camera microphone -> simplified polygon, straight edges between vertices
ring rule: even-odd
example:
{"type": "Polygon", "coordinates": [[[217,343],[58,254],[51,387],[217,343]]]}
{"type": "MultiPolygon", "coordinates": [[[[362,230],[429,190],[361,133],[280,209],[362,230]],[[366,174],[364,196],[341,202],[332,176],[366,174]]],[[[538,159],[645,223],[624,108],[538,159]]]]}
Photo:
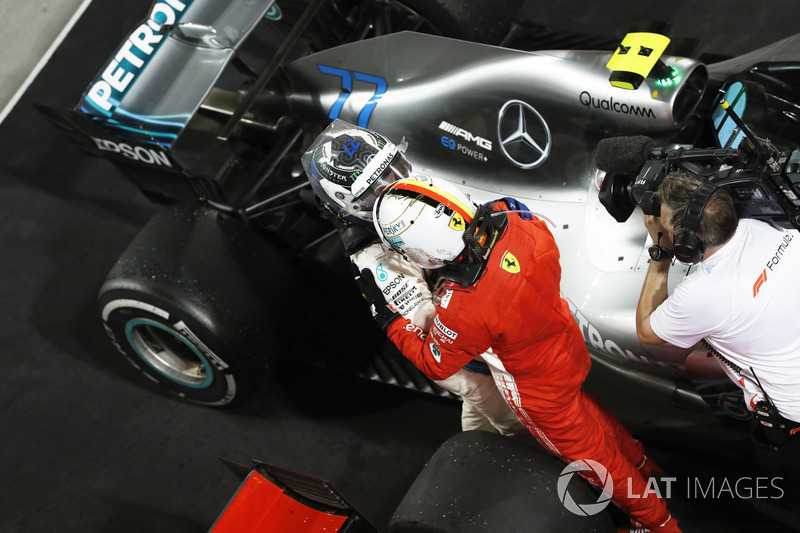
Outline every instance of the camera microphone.
{"type": "Polygon", "coordinates": [[[599,201],[605,207],[609,214],[619,222],[624,222],[630,217],[638,202],[638,198],[634,197],[633,183],[644,167],[660,149],[656,149],[653,140],[645,136],[620,136],[603,139],[599,142],[595,151],[594,158],[596,167],[606,173],[599,191],[599,201]]]}
{"type": "Polygon", "coordinates": [[[645,136],[620,136],[601,139],[596,148],[594,158],[596,167],[608,174],[618,174],[630,176],[637,175],[655,147],[653,140],[645,136]]]}

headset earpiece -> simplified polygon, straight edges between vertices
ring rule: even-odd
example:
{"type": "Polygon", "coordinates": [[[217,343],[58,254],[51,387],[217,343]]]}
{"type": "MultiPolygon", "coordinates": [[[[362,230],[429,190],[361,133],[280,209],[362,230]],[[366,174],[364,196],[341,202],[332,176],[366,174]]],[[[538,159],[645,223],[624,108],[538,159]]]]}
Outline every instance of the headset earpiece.
{"type": "Polygon", "coordinates": [[[697,264],[702,258],[705,251],[705,247],[703,243],[693,231],[684,230],[675,235],[673,246],[673,252],[676,259],[681,262],[687,264],[697,264]]]}
{"type": "Polygon", "coordinates": [[[686,207],[681,224],[683,229],[675,234],[673,245],[673,249],[676,259],[687,264],[697,264],[702,258],[706,248],[696,233],[699,229],[703,211],[710,198],[717,189],[717,185],[710,180],[706,180],[695,189],[686,207]]]}

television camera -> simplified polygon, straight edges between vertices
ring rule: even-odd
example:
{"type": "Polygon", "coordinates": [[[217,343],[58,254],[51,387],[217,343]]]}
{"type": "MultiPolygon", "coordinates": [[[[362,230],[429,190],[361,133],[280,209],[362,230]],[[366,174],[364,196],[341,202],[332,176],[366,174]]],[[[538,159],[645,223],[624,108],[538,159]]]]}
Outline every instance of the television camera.
{"type": "Polygon", "coordinates": [[[731,108],[723,96],[720,101],[721,108],[736,125],[736,131],[742,133],[740,137],[731,136],[729,144],[737,137],[737,147],[700,148],[684,145],[657,147],[650,138],[642,136],[614,137],[601,140],[595,152],[596,167],[606,173],[599,191],[599,199],[610,215],[620,222],[626,222],[638,204],[644,214],[660,216],[660,202],[656,193],[658,187],[668,173],[682,169],[699,180],[725,190],[732,196],[740,218],[755,218],[765,220],[782,227],[800,229],[800,148],[790,151],[778,149],[770,140],[757,137],[731,108]]]}

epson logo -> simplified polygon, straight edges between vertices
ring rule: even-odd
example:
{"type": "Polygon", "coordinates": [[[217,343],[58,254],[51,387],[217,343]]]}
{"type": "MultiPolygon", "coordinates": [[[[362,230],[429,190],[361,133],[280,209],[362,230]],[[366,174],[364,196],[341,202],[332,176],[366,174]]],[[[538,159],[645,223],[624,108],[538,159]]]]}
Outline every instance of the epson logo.
{"type": "Polygon", "coordinates": [[[439,125],[439,129],[443,130],[451,134],[462,138],[470,142],[475,142],[480,147],[487,150],[492,150],[492,142],[484,138],[475,135],[468,131],[451,124],[443,120],[439,125]]]}
{"type": "Polygon", "coordinates": [[[401,283],[405,278],[404,274],[399,274],[384,287],[382,291],[386,296],[401,283]]]}
{"type": "Polygon", "coordinates": [[[173,167],[166,153],[152,148],[147,148],[140,146],[132,146],[126,143],[118,143],[103,139],[92,137],[98,149],[102,151],[120,154],[129,159],[140,162],[153,165],[173,167]]]}
{"type": "Polygon", "coordinates": [[[111,98],[115,96],[118,100],[120,95],[126,91],[147,60],[153,53],[164,37],[160,32],[161,26],[173,24],[178,20],[178,13],[182,13],[186,8],[186,4],[178,0],[161,0],[153,5],[147,21],[139,26],[126,40],[109,63],[100,77],[88,91],[87,96],[92,103],[108,113],[117,102],[112,103],[111,98]]]}

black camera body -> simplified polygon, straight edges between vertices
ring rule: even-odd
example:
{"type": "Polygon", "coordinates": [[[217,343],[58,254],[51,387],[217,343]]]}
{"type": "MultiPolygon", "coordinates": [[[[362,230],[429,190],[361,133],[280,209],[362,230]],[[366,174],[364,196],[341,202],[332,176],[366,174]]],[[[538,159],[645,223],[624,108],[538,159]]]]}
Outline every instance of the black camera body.
{"type": "Polygon", "coordinates": [[[702,182],[711,181],[718,188],[724,189],[732,196],[740,218],[758,218],[786,228],[800,229],[800,149],[790,152],[778,150],[767,141],[757,144],[746,137],[736,149],[702,149],[687,147],[657,148],[644,137],[604,139],[598,146],[596,161],[599,169],[607,171],[599,193],[600,202],[618,222],[626,221],[638,205],[645,214],[660,216],[660,203],[655,192],[666,175],[675,170],[684,170],[702,182]],[[643,164],[634,178],[628,172],[637,166],[630,161],[631,157],[639,157],[643,164]],[[622,162],[614,156],[623,152],[628,161],[622,162]]]}

